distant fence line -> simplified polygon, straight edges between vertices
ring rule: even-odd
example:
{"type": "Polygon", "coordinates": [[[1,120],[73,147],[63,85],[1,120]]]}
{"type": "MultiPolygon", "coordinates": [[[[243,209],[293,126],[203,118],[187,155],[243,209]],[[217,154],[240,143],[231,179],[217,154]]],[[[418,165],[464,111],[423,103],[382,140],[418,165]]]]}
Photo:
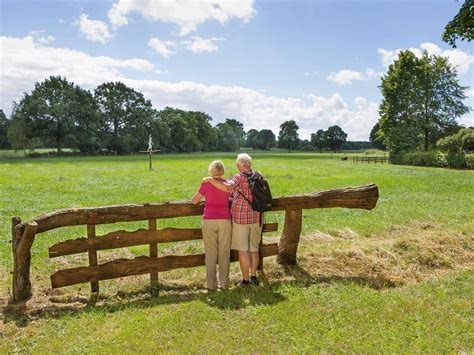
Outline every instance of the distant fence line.
{"type": "Polygon", "coordinates": [[[354,156],[353,158],[353,162],[357,162],[376,163],[390,163],[390,159],[389,157],[373,156],[354,156]]]}
{"type": "MultiPolygon", "coordinates": [[[[81,253],[88,253],[89,265],[56,271],[51,277],[52,288],[57,288],[81,283],[90,282],[92,292],[99,292],[99,281],[127,276],[149,274],[153,286],[158,280],[158,272],[204,265],[204,254],[186,255],[170,255],[158,257],[157,244],[202,239],[202,232],[200,228],[189,229],[171,228],[157,229],[156,220],[160,219],[202,215],[204,206],[201,204],[195,205],[188,202],[169,202],[163,203],[132,204],[90,208],[74,208],[58,210],[32,219],[22,224],[19,217],[12,217],[12,246],[14,266],[13,275],[12,302],[27,301],[32,296],[30,276],[31,248],[36,237],[49,230],[71,226],[87,225],[87,237],[63,241],[50,246],[49,251],[50,258],[81,253]],[[99,264],[97,254],[101,250],[129,247],[135,245],[149,245],[149,256],[139,256],[132,259],[122,258],[99,264]],[[100,236],[96,236],[96,225],[134,221],[144,221],[148,223],[147,228],[130,231],[119,230],[100,236]]],[[[260,250],[262,258],[277,255],[277,261],[283,265],[296,265],[296,256],[302,225],[302,209],[342,207],[372,210],[376,205],[378,198],[378,189],[375,183],[358,187],[331,190],[292,196],[282,197],[274,199],[271,211],[285,211],[285,222],[279,243],[262,244],[260,250]]],[[[264,225],[264,232],[279,230],[276,222],[264,225]]],[[[233,252],[230,261],[237,261],[237,254],[233,252]]]]}

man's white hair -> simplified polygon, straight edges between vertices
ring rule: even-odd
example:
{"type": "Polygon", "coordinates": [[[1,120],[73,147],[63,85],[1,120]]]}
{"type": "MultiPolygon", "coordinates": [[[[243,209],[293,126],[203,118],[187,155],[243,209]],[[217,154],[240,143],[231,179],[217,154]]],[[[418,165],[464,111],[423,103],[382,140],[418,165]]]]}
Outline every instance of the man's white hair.
{"type": "Polygon", "coordinates": [[[252,159],[249,155],[245,153],[240,153],[242,154],[238,154],[237,159],[237,164],[243,167],[249,168],[251,167],[252,159]]]}

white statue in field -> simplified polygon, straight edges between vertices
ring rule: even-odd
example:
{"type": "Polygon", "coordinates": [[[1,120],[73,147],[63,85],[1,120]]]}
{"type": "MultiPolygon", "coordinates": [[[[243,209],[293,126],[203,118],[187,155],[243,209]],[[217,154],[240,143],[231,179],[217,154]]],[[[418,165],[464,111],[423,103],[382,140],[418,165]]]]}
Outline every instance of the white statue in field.
{"type": "Polygon", "coordinates": [[[153,149],[152,148],[153,143],[151,133],[149,136],[148,149],[147,149],[150,153],[153,149]]]}

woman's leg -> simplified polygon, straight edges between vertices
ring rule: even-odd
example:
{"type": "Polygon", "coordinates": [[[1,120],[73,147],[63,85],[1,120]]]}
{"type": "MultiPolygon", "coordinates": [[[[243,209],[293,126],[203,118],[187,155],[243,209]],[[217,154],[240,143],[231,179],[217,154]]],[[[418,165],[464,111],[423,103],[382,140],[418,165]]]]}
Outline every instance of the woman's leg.
{"type": "Polygon", "coordinates": [[[218,253],[217,239],[218,235],[217,232],[218,228],[217,224],[215,220],[203,220],[202,230],[203,232],[203,237],[205,256],[206,273],[207,281],[207,288],[212,290],[216,289],[217,285],[216,272],[216,268],[218,253]]]}
{"type": "Polygon", "coordinates": [[[225,289],[229,287],[229,279],[230,257],[231,239],[232,229],[232,225],[230,220],[219,220],[218,237],[218,253],[219,275],[219,281],[221,289],[225,289]]]}

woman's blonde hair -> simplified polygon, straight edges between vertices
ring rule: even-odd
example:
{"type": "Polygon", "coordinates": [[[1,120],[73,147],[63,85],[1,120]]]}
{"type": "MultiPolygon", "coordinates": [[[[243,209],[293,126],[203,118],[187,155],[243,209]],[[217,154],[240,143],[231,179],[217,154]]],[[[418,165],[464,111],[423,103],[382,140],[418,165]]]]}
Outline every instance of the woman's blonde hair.
{"type": "Polygon", "coordinates": [[[208,168],[208,171],[210,175],[215,176],[220,176],[225,174],[225,167],[222,161],[218,160],[214,160],[216,161],[211,162],[208,168]]]}

